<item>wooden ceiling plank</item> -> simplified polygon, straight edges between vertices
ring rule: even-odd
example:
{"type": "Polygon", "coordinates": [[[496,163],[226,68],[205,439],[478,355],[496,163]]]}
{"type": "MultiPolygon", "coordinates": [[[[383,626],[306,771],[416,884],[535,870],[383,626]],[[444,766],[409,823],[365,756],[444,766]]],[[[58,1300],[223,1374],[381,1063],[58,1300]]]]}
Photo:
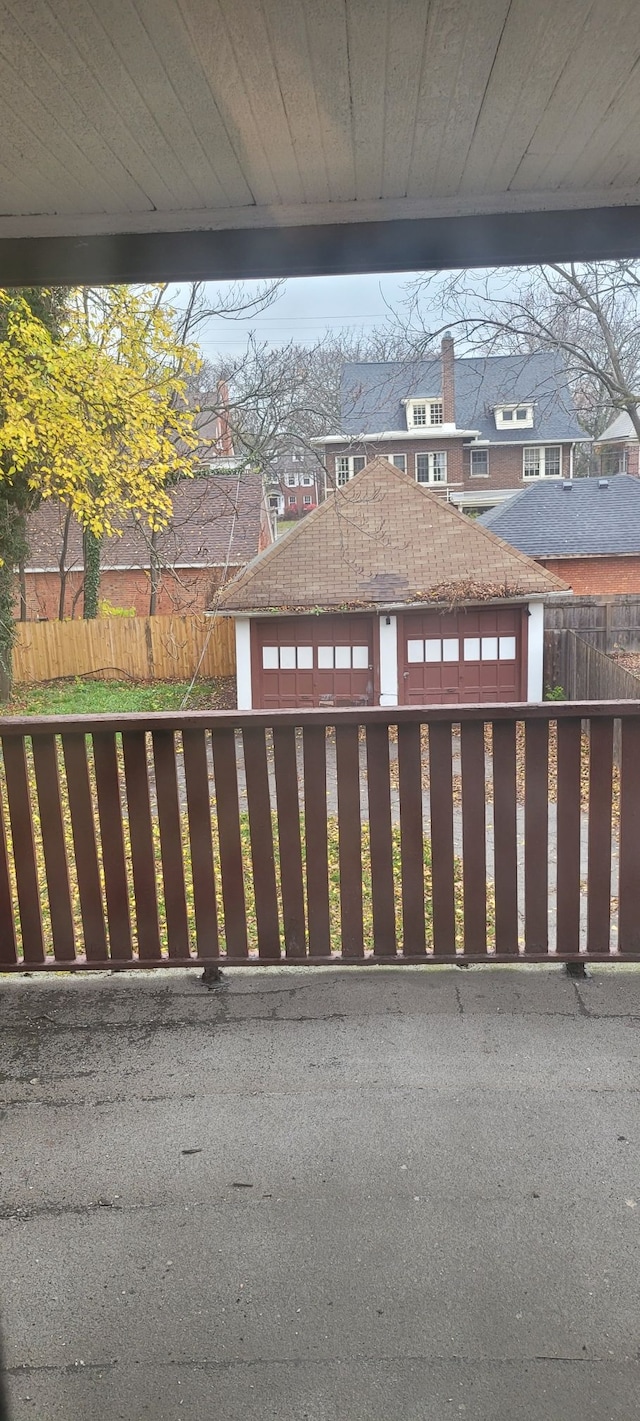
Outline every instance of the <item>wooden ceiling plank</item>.
{"type": "Polygon", "coordinates": [[[571,51],[585,0],[565,0],[560,7],[555,0],[537,0],[534,6],[527,0],[513,0],[489,79],[460,185],[462,192],[498,191],[507,187],[521,160],[542,108],[553,92],[571,51]]]}
{"type": "Polygon", "coordinates": [[[554,174],[556,187],[560,182],[570,187],[581,183],[585,187],[598,184],[603,187],[618,181],[626,169],[632,172],[636,181],[640,166],[640,150],[638,136],[640,117],[640,60],[636,59],[633,71],[613,97],[595,132],[580,154],[575,157],[566,176],[554,174]]]}
{"type": "Polygon", "coordinates": [[[168,208],[195,200],[192,185],[185,181],[181,165],[124,67],[93,9],[83,0],[50,0],[56,11],[44,0],[9,0],[19,7],[20,20],[24,27],[28,11],[31,30],[41,25],[46,53],[52,66],[87,118],[105,134],[156,208],[168,208]]]}
{"type": "Polygon", "coordinates": [[[371,5],[370,0],[347,0],[347,26],[349,75],[352,115],[352,126],[357,200],[374,200],[380,198],[383,182],[383,162],[387,79],[386,68],[389,0],[378,0],[377,4],[371,5]]]}
{"type": "Polygon", "coordinates": [[[270,162],[270,136],[268,127],[261,126],[253,107],[253,96],[241,67],[233,26],[228,25],[226,16],[217,0],[179,0],[183,16],[193,44],[197,45],[202,68],[228,134],[230,143],[254,202],[259,205],[277,205],[281,200],[270,162]]]}
{"type": "Polygon", "coordinates": [[[305,0],[307,27],[324,150],[329,164],[330,197],[333,202],[352,201],[355,197],[356,183],[347,48],[346,18],[344,0],[305,0]]]}
{"type": "Polygon", "coordinates": [[[265,20],[269,34],[271,51],[274,56],[282,99],[288,123],[304,194],[304,201],[328,202],[330,198],[329,178],[311,59],[305,6],[298,0],[263,0],[265,20]]]}
{"type": "Polygon", "coordinates": [[[220,186],[192,128],[172,79],[172,73],[166,69],[155,46],[153,34],[148,33],[135,0],[91,0],[105,32],[119,55],[120,61],[179,161],[184,177],[192,190],[194,205],[204,207],[225,201],[220,186]]]}
{"type": "Polygon", "coordinates": [[[383,165],[382,198],[401,198],[407,194],[422,70],[429,61],[425,51],[429,2],[416,9],[410,4],[405,3],[389,10],[388,21],[385,95],[386,100],[383,142],[383,165]]]}

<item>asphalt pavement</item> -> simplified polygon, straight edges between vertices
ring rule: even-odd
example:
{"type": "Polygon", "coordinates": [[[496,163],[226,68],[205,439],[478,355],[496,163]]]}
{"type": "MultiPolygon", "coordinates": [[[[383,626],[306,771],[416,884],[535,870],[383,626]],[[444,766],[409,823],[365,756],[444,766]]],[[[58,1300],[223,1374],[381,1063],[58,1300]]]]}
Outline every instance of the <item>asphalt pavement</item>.
{"type": "Polygon", "coordinates": [[[265,1421],[516,1421],[632,1421],[640,1409],[640,971],[619,966],[596,969],[588,981],[569,980],[561,967],[229,970],[211,992],[186,972],[0,979],[0,1308],[13,1421],[265,1421]]]}

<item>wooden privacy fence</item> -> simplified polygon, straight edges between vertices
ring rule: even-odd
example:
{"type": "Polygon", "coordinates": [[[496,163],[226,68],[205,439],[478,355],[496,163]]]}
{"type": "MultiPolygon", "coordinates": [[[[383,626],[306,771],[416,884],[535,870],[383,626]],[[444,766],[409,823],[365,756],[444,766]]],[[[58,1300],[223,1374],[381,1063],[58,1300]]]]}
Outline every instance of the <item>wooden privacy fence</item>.
{"type": "Polygon", "coordinates": [[[547,685],[561,687],[569,700],[610,700],[637,699],[640,695],[640,678],[571,630],[545,631],[545,660],[548,674],[547,685]]]}
{"type": "Polygon", "coordinates": [[[0,778],[0,971],[232,963],[405,961],[414,962],[569,960],[584,952],[591,958],[640,960],[640,704],[595,704],[305,712],[133,716],[1,721],[2,767],[0,778]],[[612,766],[615,723],[621,723],[622,768],[612,766]]]}
{"type": "Polygon", "coordinates": [[[203,678],[235,675],[234,625],[231,619],[193,616],[111,617],[64,622],[18,623],[13,660],[14,680],[20,684],[86,675],[102,679],[130,678],[141,681],[190,679],[203,656],[198,673],[203,678]]]}

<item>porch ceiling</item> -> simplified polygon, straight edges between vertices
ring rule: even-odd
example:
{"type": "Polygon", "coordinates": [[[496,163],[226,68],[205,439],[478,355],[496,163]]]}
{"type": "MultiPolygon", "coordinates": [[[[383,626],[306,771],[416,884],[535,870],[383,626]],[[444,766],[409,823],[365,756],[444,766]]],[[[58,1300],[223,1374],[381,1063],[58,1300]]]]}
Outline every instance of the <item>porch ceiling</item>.
{"type": "Polygon", "coordinates": [[[39,280],[353,270],[628,253],[640,251],[640,41],[636,0],[319,0],[22,0],[0,0],[0,280],[39,280]],[[532,224],[530,212],[546,214],[532,224]]]}

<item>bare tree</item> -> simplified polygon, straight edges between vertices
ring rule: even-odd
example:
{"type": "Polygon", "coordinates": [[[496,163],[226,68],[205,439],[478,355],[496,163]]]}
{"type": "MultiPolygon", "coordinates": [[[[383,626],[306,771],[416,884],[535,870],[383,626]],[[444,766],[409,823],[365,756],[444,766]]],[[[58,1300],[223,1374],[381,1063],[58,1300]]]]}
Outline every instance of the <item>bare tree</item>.
{"type": "Polygon", "coordinates": [[[587,432],[597,438],[617,411],[626,411],[640,440],[640,262],[617,261],[577,265],[554,263],[533,268],[437,273],[420,277],[408,286],[406,306],[400,317],[408,343],[430,345],[446,328],[456,333],[469,354],[558,352],[562,357],[580,421],[587,432]]]}

